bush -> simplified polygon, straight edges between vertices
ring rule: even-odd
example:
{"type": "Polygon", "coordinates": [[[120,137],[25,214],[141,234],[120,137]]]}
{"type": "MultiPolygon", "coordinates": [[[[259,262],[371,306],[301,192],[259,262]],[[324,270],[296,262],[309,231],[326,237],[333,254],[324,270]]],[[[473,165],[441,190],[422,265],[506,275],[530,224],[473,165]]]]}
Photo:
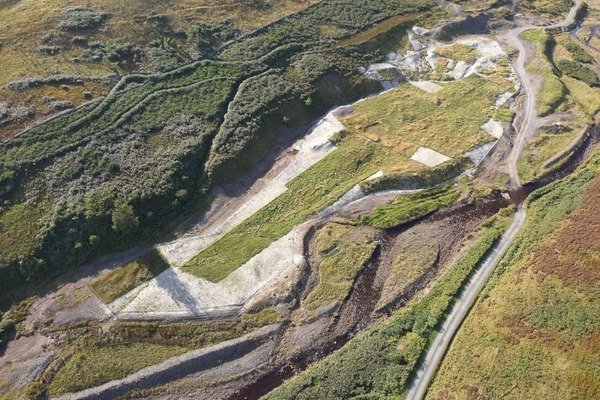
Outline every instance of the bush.
{"type": "Polygon", "coordinates": [[[60,29],[68,31],[85,30],[94,29],[100,27],[106,22],[110,15],[107,13],[98,12],[82,7],[77,7],[66,10],[58,25],[60,29]]]}
{"type": "Polygon", "coordinates": [[[62,51],[62,47],[61,46],[51,45],[43,45],[38,48],[39,52],[45,55],[55,55],[61,52],[62,51]]]}
{"type": "Polygon", "coordinates": [[[132,43],[123,43],[121,44],[116,44],[110,45],[106,47],[106,58],[112,62],[135,61],[137,62],[142,60],[144,56],[144,51],[136,45],[132,43]]]}
{"type": "Polygon", "coordinates": [[[571,54],[574,60],[578,62],[592,64],[594,61],[593,57],[586,52],[582,47],[576,44],[576,43],[569,39],[568,41],[565,41],[564,46],[571,54]]]}
{"type": "Polygon", "coordinates": [[[586,83],[590,86],[598,86],[600,82],[598,76],[594,71],[587,67],[577,62],[569,60],[563,59],[557,62],[556,64],[562,74],[582,81],[586,83]]]}
{"type": "Polygon", "coordinates": [[[512,11],[507,7],[503,6],[499,8],[498,9],[496,13],[496,18],[501,19],[512,20],[512,19],[514,15],[512,11]]]}
{"type": "Polygon", "coordinates": [[[161,46],[156,47],[150,47],[146,49],[146,53],[152,64],[155,69],[159,71],[167,71],[175,68],[181,65],[184,61],[178,53],[168,50],[161,46]]]}
{"type": "Polygon", "coordinates": [[[197,59],[208,57],[213,55],[221,44],[236,37],[239,33],[239,32],[230,21],[225,21],[215,24],[210,24],[203,22],[197,22],[185,32],[189,42],[192,46],[197,59]]]}

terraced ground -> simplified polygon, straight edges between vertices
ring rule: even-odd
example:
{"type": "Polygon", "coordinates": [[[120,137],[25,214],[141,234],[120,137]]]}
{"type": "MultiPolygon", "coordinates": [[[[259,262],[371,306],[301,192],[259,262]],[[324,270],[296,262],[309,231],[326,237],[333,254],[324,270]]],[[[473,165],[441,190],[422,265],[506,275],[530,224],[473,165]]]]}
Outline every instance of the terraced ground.
{"type": "MultiPolygon", "coordinates": [[[[92,256],[155,238],[170,229],[164,224],[204,201],[212,186],[238,178],[259,162],[278,139],[277,133],[301,125],[342,99],[349,100],[375,89],[375,84],[356,72],[356,63],[374,56],[368,42],[339,47],[337,43],[391,17],[402,14],[409,25],[444,18],[444,13],[420,12],[433,6],[428,0],[418,0],[408,3],[384,2],[372,7],[368,2],[327,0],[265,28],[227,43],[214,43],[214,60],[197,61],[163,74],[126,76],[106,97],[40,125],[0,146],[0,196],[3,206],[0,216],[0,271],[4,288],[53,275],[79,264],[92,256]],[[14,225],[8,221],[24,221],[14,225]]],[[[206,28],[212,36],[217,28],[206,28]]],[[[385,37],[390,32],[384,31],[377,38],[385,37]]],[[[26,80],[24,85],[39,85],[26,80]]]]}
{"type": "MultiPolygon", "coordinates": [[[[198,57],[198,35],[192,39],[191,34],[197,26],[226,24],[230,35],[255,29],[282,17],[306,8],[315,1],[262,1],[254,4],[231,1],[193,0],[160,2],[142,1],[131,4],[115,1],[88,1],[79,3],[66,1],[22,0],[3,2],[0,6],[0,19],[5,22],[0,28],[0,69],[4,72],[0,78],[0,101],[11,109],[14,118],[5,118],[0,113],[0,140],[6,139],[24,127],[66,108],[80,105],[95,97],[106,95],[120,76],[137,72],[157,72],[167,70],[191,61],[198,57]],[[76,77],[81,79],[65,79],[20,90],[12,90],[5,85],[21,78],[46,78],[51,76],[76,77]],[[84,12],[69,17],[68,10],[80,7],[84,12]],[[110,77],[95,81],[94,77],[110,77]]],[[[210,43],[202,50],[211,52],[210,43]]],[[[205,37],[208,42],[214,39],[205,37]]]]}
{"type": "MultiPolygon", "coordinates": [[[[83,90],[108,95],[36,127],[0,146],[0,305],[0,400],[25,399],[77,395],[137,399],[192,398],[237,399],[405,398],[417,368],[441,324],[475,271],[493,252],[515,213],[512,205],[531,189],[568,174],[581,159],[588,162],[569,176],[532,193],[527,201],[529,219],[457,336],[428,394],[429,398],[598,398],[598,359],[597,222],[600,165],[596,132],[576,141],[598,113],[595,52],[580,39],[553,30],[525,32],[538,50],[528,72],[545,82],[537,105],[542,116],[534,136],[529,139],[518,172],[534,184],[515,194],[505,189],[513,129],[520,130],[520,96],[513,102],[512,55],[486,57],[514,26],[506,19],[524,11],[526,20],[560,20],[571,3],[527,0],[514,13],[499,1],[373,1],[359,0],[215,2],[191,1],[127,5],[91,2],[66,14],[64,3],[24,0],[0,3],[0,13],[18,19],[20,10],[35,6],[42,15],[30,29],[50,29],[57,35],[38,45],[37,35],[22,34],[22,50],[12,38],[0,50],[0,64],[39,50],[63,72],[72,64],[87,71],[145,72],[125,77],[115,87],[95,80],[87,82],[20,80],[27,88],[1,90],[34,97],[50,89],[83,97],[83,90]],[[246,189],[241,178],[270,156],[295,157],[294,147],[286,154],[268,154],[286,145],[334,105],[350,103],[381,88],[399,86],[346,108],[338,117],[346,128],[316,146],[327,145],[327,155],[288,183],[276,199],[177,268],[171,268],[159,245],[132,246],[165,238],[185,216],[209,209],[214,189],[234,181],[238,193],[246,189]],[[166,307],[171,305],[155,294],[164,292],[189,321],[165,314],[155,321],[123,321],[113,305],[138,296],[166,307]],[[194,308],[224,282],[223,298],[239,298],[241,283],[252,296],[231,313],[219,308],[211,314],[194,308]],[[474,13],[495,7],[491,19],[500,36],[462,37],[465,29],[481,29],[461,9],[474,13]],[[432,37],[424,28],[457,19],[439,32],[453,43],[421,50],[422,66],[413,51],[432,37]],[[495,146],[479,167],[460,178],[455,177],[482,160],[468,152],[484,144],[495,146]],[[257,278],[283,260],[290,267],[266,284],[257,278]],[[360,191],[362,198],[323,214],[327,207],[360,191]],[[96,61],[72,61],[84,54],[103,54],[96,61]],[[237,281],[242,264],[251,266],[244,282],[237,281]],[[71,23],[96,26],[73,34],[71,23]],[[175,274],[189,274],[186,282],[168,281],[175,274]],[[286,242],[276,253],[264,252],[280,241],[286,242]],[[262,254],[262,268],[247,262],[262,254]],[[118,10],[144,15],[134,20],[118,10]],[[403,83],[404,74],[420,81],[403,83]],[[126,252],[96,258],[121,248],[126,252]],[[91,45],[97,37],[107,45],[91,45]]],[[[599,17],[593,0],[580,34],[592,32],[587,22],[599,17]]],[[[214,195],[216,206],[235,197],[214,195]]]]}

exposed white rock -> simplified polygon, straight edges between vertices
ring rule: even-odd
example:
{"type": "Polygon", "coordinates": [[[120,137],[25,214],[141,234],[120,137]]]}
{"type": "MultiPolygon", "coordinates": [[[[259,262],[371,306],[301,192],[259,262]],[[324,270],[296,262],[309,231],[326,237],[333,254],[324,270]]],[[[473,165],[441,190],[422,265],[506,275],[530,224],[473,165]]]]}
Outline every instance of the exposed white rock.
{"type": "Polygon", "coordinates": [[[385,91],[386,90],[387,90],[395,88],[399,86],[400,84],[398,81],[394,80],[392,81],[381,81],[381,84],[385,91]]]}
{"type": "Polygon", "coordinates": [[[409,83],[429,93],[435,93],[441,90],[443,87],[433,82],[429,81],[410,81],[409,83]]]}
{"type": "Polygon", "coordinates": [[[408,39],[414,50],[418,52],[426,48],[426,45],[422,43],[418,40],[416,35],[412,31],[408,31],[408,39]]]}
{"type": "Polygon", "coordinates": [[[467,153],[467,157],[477,166],[483,161],[496,145],[498,141],[492,141],[481,146],[467,153]]]}
{"type": "Polygon", "coordinates": [[[495,102],[495,107],[498,108],[503,106],[510,99],[515,95],[515,92],[509,92],[511,91],[500,94],[496,99],[495,102]]]}
{"type": "Polygon", "coordinates": [[[472,68],[474,65],[474,63],[469,63],[465,61],[460,60],[456,64],[453,70],[450,74],[455,80],[459,80],[465,78],[471,74],[472,68]]]}
{"type": "Polygon", "coordinates": [[[429,34],[432,31],[430,30],[422,27],[416,26],[415,25],[412,29],[413,32],[418,35],[421,36],[429,34]]]}
{"type": "Polygon", "coordinates": [[[371,181],[380,178],[384,176],[384,172],[380,170],[381,171],[379,171],[366,179],[364,180],[367,181],[371,181]]]}
{"type": "Polygon", "coordinates": [[[493,119],[491,119],[483,125],[480,127],[484,130],[491,135],[498,139],[499,139],[503,136],[504,130],[501,122],[497,121],[493,119]]]}
{"type": "Polygon", "coordinates": [[[424,147],[419,147],[410,159],[419,162],[430,167],[434,167],[443,163],[447,161],[451,160],[451,158],[432,149],[424,147]]]}
{"type": "Polygon", "coordinates": [[[473,48],[473,49],[477,50],[480,55],[480,58],[487,60],[493,61],[498,59],[506,55],[505,51],[503,49],[497,41],[485,37],[477,36],[469,36],[457,40],[457,43],[463,44],[473,48]]]}

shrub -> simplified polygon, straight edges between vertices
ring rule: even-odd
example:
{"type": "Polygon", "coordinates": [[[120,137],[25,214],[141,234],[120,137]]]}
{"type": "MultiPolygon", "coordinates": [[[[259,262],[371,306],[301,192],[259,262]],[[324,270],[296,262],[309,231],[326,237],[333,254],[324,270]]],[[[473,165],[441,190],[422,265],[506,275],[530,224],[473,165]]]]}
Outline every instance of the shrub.
{"type": "Polygon", "coordinates": [[[192,46],[197,59],[212,56],[220,45],[237,36],[239,32],[230,21],[224,21],[216,24],[210,24],[203,22],[198,22],[191,26],[186,33],[188,40],[192,46]]]}
{"type": "Polygon", "coordinates": [[[106,22],[110,15],[108,13],[98,12],[82,7],[68,8],[59,23],[59,28],[63,30],[70,31],[94,29],[100,27],[106,22]]]}
{"type": "Polygon", "coordinates": [[[54,55],[59,53],[63,50],[61,46],[51,45],[43,45],[38,48],[39,52],[45,55],[54,55]]]}
{"type": "Polygon", "coordinates": [[[181,65],[184,61],[179,54],[168,50],[161,46],[156,47],[150,47],[146,49],[146,53],[152,64],[154,68],[160,71],[165,71],[173,69],[181,65]]]}
{"type": "Polygon", "coordinates": [[[496,13],[496,18],[501,19],[511,20],[512,19],[514,15],[512,11],[507,7],[503,6],[499,8],[498,9],[496,13]]]}
{"type": "Polygon", "coordinates": [[[123,201],[120,201],[115,204],[112,214],[113,229],[117,232],[126,235],[130,235],[138,228],[139,224],[139,220],[135,214],[132,206],[128,204],[123,201]]]}
{"type": "Polygon", "coordinates": [[[580,63],[571,60],[561,59],[556,64],[560,71],[565,75],[582,81],[586,83],[590,86],[598,86],[600,82],[598,76],[594,71],[580,63]]]}
{"type": "Polygon", "coordinates": [[[572,55],[574,60],[578,62],[591,64],[594,60],[592,56],[587,53],[582,47],[577,44],[570,39],[564,42],[564,46],[572,55]]]}
{"type": "Polygon", "coordinates": [[[141,48],[136,45],[132,43],[123,43],[117,44],[110,45],[106,47],[106,57],[109,61],[114,62],[120,62],[128,60],[135,61],[140,61],[144,57],[144,53],[141,48]]]}

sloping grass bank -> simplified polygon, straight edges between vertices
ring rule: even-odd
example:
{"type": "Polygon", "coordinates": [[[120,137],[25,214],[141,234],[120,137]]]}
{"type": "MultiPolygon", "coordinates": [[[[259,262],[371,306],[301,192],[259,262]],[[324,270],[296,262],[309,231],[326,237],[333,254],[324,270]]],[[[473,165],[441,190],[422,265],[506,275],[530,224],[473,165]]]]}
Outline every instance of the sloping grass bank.
{"type": "Polygon", "coordinates": [[[511,213],[506,210],[485,223],[479,232],[480,238],[466,253],[438,282],[425,297],[415,301],[405,309],[399,312],[382,325],[352,340],[344,347],[298,376],[288,381],[265,397],[270,400],[279,399],[344,399],[356,397],[369,398],[399,398],[406,391],[409,377],[433,337],[435,330],[463,285],[489,251],[499,239],[511,220],[511,213]]]}
{"type": "Polygon", "coordinates": [[[600,355],[598,348],[600,327],[598,285],[600,281],[600,227],[598,217],[600,210],[600,154],[596,149],[596,156],[575,175],[553,184],[533,194],[529,202],[528,220],[491,279],[483,294],[458,333],[429,391],[427,399],[446,399],[450,392],[457,398],[474,397],[517,399],[594,399],[600,397],[600,355]]]}
{"type": "Polygon", "coordinates": [[[427,146],[446,154],[459,157],[473,147],[492,138],[479,128],[494,114],[493,106],[496,96],[513,86],[508,80],[497,77],[486,78],[472,76],[463,80],[449,83],[439,92],[433,95],[407,84],[397,89],[363,101],[356,105],[357,112],[343,121],[348,127],[348,131],[337,144],[337,149],[289,183],[287,191],[257,213],[200,253],[184,266],[182,270],[212,281],[219,281],[299,224],[334,202],[355,185],[380,170],[388,174],[381,179],[368,182],[366,191],[373,187],[409,185],[421,183],[425,186],[434,186],[459,175],[469,165],[460,159],[447,164],[457,167],[446,174],[439,174],[439,169],[430,169],[410,159],[419,146],[427,146]]]}

